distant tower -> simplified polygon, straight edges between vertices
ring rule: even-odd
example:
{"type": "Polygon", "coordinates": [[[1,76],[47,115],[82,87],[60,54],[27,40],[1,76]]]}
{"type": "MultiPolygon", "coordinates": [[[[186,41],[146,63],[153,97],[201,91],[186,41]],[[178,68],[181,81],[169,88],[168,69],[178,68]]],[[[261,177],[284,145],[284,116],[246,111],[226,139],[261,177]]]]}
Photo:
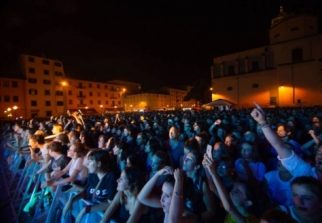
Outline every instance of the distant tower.
{"type": "Polygon", "coordinates": [[[298,15],[290,14],[285,12],[283,7],[280,5],[280,10],[278,15],[272,19],[271,23],[271,27],[269,31],[270,39],[270,43],[273,44],[277,43],[305,37],[312,35],[318,34],[318,24],[317,17],[312,15],[306,14],[302,14],[298,15]]]}

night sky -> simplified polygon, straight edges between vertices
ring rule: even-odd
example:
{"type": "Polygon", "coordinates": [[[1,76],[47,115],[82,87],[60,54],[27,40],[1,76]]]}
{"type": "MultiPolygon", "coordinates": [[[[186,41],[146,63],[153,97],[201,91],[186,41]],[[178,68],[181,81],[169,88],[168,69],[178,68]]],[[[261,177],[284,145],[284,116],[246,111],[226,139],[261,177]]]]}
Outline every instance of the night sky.
{"type": "MultiPolygon", "coordinates": [[[[313,13],[321,15],[322,5],[321,0],[292,0],[286,1],[268,0],[212,1],[213,3],[201,3],[204,1],[181,1],[151,0],[147,2],[138,1],[106,0],[102,1],[60,0],[1,0],[0,23],[0,76],[14,75],[17,58],[20,53],[24,53],[52,58],[61,60],[64,64],[66,74],[72,77],[100,81],[104,80],[121,79],[143,83],[144,88],[149,89],[162,86],[177,86],[185,84],[194,84],[199,78],[210,78],[210,68],[212,57],[260,46],[268,43],[268,30],[271,18],[277,15],[280,5],[284,5],[286,12],[313,9],[313,13]]],[[[320,18],[320,28],[322,23],[320,18]]]]}

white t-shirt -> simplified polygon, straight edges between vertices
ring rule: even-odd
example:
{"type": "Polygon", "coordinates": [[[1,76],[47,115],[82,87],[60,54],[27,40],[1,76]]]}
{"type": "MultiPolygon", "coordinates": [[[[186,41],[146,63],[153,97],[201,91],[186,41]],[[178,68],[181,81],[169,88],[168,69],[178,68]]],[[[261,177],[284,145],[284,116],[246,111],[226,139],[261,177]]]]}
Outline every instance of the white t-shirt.
{"type": "Polygon", "coordinates": [[[84,181],[86,179],[87,175],[87,170],[85,166],[83,164],[83,157],[78,157],[80,158],[73,159],[70,161],[71,163],[69,168],[68,175],[71,176],[73,172],[77,170],[79,171],[75,179],[76,180],[80,181],[84,181]]]}

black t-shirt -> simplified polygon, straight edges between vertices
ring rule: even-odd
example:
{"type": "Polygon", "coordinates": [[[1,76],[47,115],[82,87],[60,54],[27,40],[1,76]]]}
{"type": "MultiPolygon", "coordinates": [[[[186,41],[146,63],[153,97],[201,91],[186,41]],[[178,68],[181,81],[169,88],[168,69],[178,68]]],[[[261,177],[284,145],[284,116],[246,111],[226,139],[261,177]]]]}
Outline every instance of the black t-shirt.
{"type": "Polygon", "coordinates": [[[69,158],[64,155],[61,156],[56,160],[52,158],[52,160],[51,164],[48,169],[48,172],[52,172],[54,170],[63,170],[68,164],[70,160],[70,158],[69,158]]]}
{"type": "Polygon", "coordinates": [[[97,184],[99,183],[99,179],[96,174],[89,174],[86,186],[86,190],[85,199],[95,203],[98,203],[113,199],[115,194],[116,194],[116,189],[117,185],[116,178],[114,172],[109,172],[104,175],[104,176],[101,183],[97,189],[96,188],[97,184]]]}

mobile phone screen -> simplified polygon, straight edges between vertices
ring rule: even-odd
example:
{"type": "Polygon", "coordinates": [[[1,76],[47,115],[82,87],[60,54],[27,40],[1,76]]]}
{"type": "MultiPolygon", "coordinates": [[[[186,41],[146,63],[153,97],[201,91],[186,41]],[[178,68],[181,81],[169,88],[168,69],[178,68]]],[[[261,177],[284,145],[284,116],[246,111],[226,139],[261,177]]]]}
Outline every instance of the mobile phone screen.
{"type": "Polygon", "coordinates": [[[208,144],[206,149],[206,153],[209,158],[212,158],[212,146],[208,144]]]}

